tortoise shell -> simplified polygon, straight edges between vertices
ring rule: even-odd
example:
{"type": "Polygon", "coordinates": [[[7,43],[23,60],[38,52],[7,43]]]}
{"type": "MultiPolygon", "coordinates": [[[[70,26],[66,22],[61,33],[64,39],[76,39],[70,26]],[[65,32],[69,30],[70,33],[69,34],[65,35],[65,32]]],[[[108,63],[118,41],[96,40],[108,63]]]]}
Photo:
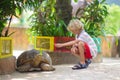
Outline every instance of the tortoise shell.
{"type": "Polygon", "coordinates": [[[21,71],[27,71],[31,68],[40,68],[41,67],[41,63],[42,65],[43,63],[49,65],[51,68],[52,64],[52,60],[48,53],[46,52],[42,52],[42,55],[40,55],[40,51],[33,49],[31,50],[25,51],[22,53],[20,53],[22,54],[18,57],[16,65],[18,70],[21,71]]]}

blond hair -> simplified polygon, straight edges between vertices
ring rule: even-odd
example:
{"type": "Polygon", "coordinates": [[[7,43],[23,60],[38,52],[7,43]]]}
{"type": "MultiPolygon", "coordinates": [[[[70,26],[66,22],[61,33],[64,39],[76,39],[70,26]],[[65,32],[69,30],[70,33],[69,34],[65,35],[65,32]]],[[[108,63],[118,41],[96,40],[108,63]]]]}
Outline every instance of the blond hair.
{"type": "Polygon", "coordinates": [[[76,19],[72,19],[68,25],[67,30],[70,31],[73,29],[83,29],[84,25],[80,20],[76,19]]]}

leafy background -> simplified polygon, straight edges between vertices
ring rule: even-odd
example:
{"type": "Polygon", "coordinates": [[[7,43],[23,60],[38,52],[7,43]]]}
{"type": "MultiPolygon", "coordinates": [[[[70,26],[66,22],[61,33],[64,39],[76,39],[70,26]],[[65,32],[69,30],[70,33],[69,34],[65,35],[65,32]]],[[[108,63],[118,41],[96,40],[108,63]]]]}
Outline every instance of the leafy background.
{"type": "Polygon", "coordinates": [[[108,5],[108,10],[109,14],[106,18],[105,28],[106,34],[110,35],[109,34],[117,35],[117,34],[120,29],[120,18],[119,20],[120,16],[120,6],[113,4],[109,6],[108,5]]]}

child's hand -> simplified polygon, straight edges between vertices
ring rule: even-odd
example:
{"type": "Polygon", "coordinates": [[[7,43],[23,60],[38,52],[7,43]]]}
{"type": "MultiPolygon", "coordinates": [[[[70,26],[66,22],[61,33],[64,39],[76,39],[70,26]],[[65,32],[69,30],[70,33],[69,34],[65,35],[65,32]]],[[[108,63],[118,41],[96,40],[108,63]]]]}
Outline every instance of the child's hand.
{"type": "Polygon", "coordinates": [[[59,47],[63,47],[62,44],[58,43],[56,43],[55,46],[56,47],[61,48],[59,47]]]}
{"type": "Polygon", "coordinates": [[[74,44],[73,47],[78,47],[78,44],[74,44]]]}

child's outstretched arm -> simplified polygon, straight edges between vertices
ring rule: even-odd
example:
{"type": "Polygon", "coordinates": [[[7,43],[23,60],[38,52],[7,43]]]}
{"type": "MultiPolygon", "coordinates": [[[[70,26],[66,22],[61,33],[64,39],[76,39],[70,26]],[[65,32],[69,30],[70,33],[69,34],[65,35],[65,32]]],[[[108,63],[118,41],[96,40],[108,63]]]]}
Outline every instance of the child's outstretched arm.
{"type": "Polygon", "coordinates": [[[60,47],[70,46],[74,45],[74,44],[79,42],[79,40],[74,40],[72,41],[71,41],[63,43],[57,43],[56,42],[55,47],[61,48],[60,47]]]}

